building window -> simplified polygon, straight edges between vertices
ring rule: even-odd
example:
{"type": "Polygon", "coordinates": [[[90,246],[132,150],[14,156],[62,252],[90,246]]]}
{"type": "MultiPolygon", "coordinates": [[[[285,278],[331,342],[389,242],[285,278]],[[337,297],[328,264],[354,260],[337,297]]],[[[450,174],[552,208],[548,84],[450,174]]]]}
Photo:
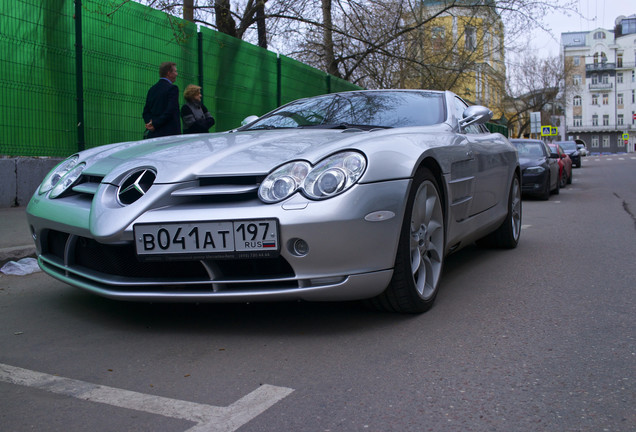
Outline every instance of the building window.
{"type": "Polygon", "coordinates": [[[594,114],[592,117],[592,125],[594,126],[598,126],[598,115],[594,114]]]}
{"type": "Polygon", "coordinates": [[[582,126],[582,116],[574,116],[573,120],[574,122],[573,126],[576,127],[578,127],[582,126]]]}
{"type": "Polygon", "coordinates": [[[635,103],[636,103],[636,91],[634,90],[632,90],[632,104],[635,103]]]}
{"type": "Polygon", "coordinates": [[[620,135],[617,138],[617,143],[618,147],[625,147],[625,145],[624,141],[620,135]]]}
{"type": "Polygon", "coordinates": [[[594,34],[593,38],[596,39],[605,39],[606,37],[605,33],[600,31],[595,33],[594,34]]]}
{"type": "Polygon", "coordinates": [[[623,114],[618,114],[617,119],[617,123],[620,127],[621,126],[624,124],[624,118],[623,114]]]}
{"type": "Polygon", "coordinates": [[[602,97],[603,105],[608,105],[609,103],[609,95],[607,94],[603,94],[602,97]]]}
{"type": "Polygon", "coordinates": [[[465,49],[470,51],[474,51],[476,48],[476,31],[475,27],[470,26],[466,26],[465,29],[465,49]]]}
{"type": "Polygon", "coordinates": [[[623,65],[623,55],[624,54],[620,53],[618,54],[617,55],[617,67],[622,67],[623,65]]]}
{"type": "Polygon", "coordinates": [[[573,56],[573,65],[575,66],[579,66],[580,64],[580,58],[579,56],[575,56],[574,58],[573,56]]]}
{"type": "Polygon", "coordinates": [[[573,84],[576,85],[580,85],[581,83],[581,76],[577,74],[573,75],[573,84]]]}
{"type": "Polygon", "coordinates": [[[573,105],[576,106],[581,106],[582,104],[582,98],[579,96],[575,96],[573,100],[573,105]]]}
{"type": "Polygon", "coordinates": [[[635,82],[636,78],[636,76],[635,71],[632,71],[631,74],[631,78],[632,82],[635,82]]]}
{"type": "Polygon", "coordinates": [[[598,76],[597,74],[593,74],[591,78],[591,84],[596,85],[594,84],[598,84],[598,76]]]}
{"type": "Polygon", "coordinates": [[[444,45],[445,35],[445,28],[443,27],[434,27],[432,30],[432,43],[433,49],[438,50],[439,50],[443,49],[444,45]]]}
{"type": "Polygon", "coordinates": [[[620,94],[617,94],[617,105],[622,106],[624,102],[623,98],[623,94],[622,93],[618,93],[620,94]]]}
{"type": "Polygon", "coordinates": [[[598,105],[598,94],[593,94],[592,97],[592,105],[598,105]]]}
{"type": "Polygon", "coordinates": [[[591,141],[591,146],[594,147],[598,148],[599,146],[599,137],[595,135],[593,135],[591,141]]]}
{"type": "Polygon", "coordinates": [[[619,73],[617,73],[617,83],[623,83],[623,73],[621,72],[619,73]]]}
{"type": "Polygon", "coordinates": [[[609,126],[609,115],[603,115],[603,126],[609,126]]]}
{"type": "Polygon", "coordinates": [[[605,148],[609,148],[610,146],[610,137],[608,135],[604,135],[603,137],[603,141],[602,146],[605,148]]]}

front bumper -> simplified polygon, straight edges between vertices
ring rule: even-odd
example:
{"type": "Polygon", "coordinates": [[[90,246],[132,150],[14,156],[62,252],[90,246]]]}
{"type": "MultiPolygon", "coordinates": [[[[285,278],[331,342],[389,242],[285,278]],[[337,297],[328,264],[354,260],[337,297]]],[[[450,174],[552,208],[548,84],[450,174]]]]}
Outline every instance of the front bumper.
{"type": "Polygon", "coordinates": [[[546,186],[546,182],[548,182],[548,171],[544,171],[537,174],[530,174],[522,173],[522,193],[529,194],[539,194],[545,191],[546,186]]]}
{"type": "MultiPolygon", "coordinates": [[[[373,297],[383,291],[391,279],[409,180],[357,185],[342,195],[323,201],[310,201],[298,195],[281,204],[266,205],[257,200],[226,205],[189,203],[150,209],[139,214],[132,223],[116,229],[118,208],[100,208],[98,200],[83,202],[76,199],[48,199],[34,196],[27,209],[28,219],[35,237],[40,266],[48,274],[70,285],[113,299],[147,301],[194,301],[199,302],[230,301],[289,300],[299,299],[316,301],[349,300],[373,297]],[[181,222],[248,219],[273,217],[279,221],[280,255],[276,258],[232,259],[146,262],[136,259],[132,225],[139,223],[181,222]],[[295,239],[302,239],[309,245],[309,252],[302,257],[293,251],[292,244],[295,239]],[[105,222],[108,226],[108,238],[102,237],[105,222]]],[[[129,213],[131,208],[121,208],[122,213],[129,213]]]]}

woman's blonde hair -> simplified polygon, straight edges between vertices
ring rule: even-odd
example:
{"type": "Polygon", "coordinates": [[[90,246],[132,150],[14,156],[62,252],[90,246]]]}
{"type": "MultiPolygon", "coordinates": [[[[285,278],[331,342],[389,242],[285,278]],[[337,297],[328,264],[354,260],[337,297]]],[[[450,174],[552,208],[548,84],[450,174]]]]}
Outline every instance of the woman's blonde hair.
{"type": "Polygon", "coordinates": [[[190,84],[185,88],[184,93],[184,98],[188,101],[192,101],[196,95],[200,93],[201,87],[196,85],[190,84]]]}

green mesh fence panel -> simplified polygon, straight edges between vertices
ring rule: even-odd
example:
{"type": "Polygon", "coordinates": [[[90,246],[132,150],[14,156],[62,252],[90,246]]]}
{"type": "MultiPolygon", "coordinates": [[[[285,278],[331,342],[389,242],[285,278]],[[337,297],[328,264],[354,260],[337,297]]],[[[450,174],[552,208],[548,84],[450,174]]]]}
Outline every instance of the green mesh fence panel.
{"type": "Polygon", "coordinates": [[[84,101],[86,148],[109,143],[142,139],[144,128],[142,114],[147,90],[159,80],[158,67],[164,61],[177,62],[178,77],[175,84],[179,86],[180,103],[184,103],[182,94],[187,84],[197,83],[198,66],[197,59],[197,38],[195,25],[134,2],[126,3],[122,8],[107,16],[115,8],[102,1],[84,1],[83,25],[84,101]]]}
{"type": "Polygon", "coordinates": [[[76,124],[74,30],[73,13],[74,5],[72,0],[25,0],[18,2],[3,1],[0,7],[0,49],[4,65],[4,75],[0,82],[0,131],[0,155],[27,156],[58,156],[67,155],[76,149],[76,124]]]}
{"type": "Polygon", "coordinates": [[[201,28],[202,38],[203,87],[204,103],[216,121],[214,130],[223,131],[238,127],[243,119],[249,115],[261,115],[275,108],[277,99],[277,59],[276,54],[227,35],[210,30],[206,28],[201,28]]]}
{"type": "Polygon", "coordinates": [[[505,136],[506,137],[508,137],[508,127],[502,125],[491,123],[486,123],[486,125],[485,125],[490,132],[495,133],[499,133],[505,136]]]}
{"type": "MultiPolygon", "coordinates": [[[[179,74],[176,82],[180,90],[180,104],[184,103],[182,94],[187,84],[199,84],[202,78],[204,102],[218,123],[211,131],[222,131],[237,127],[246,116],[263,114],[277,107],[278,103],[329,92],[352,90],[359,87],[293,60],[206,28],[201,29],[201,58],[199,58],[199,41],[195,25],[134,2],[115,2],[104,0],[82,0],[83,87],[85,148],[109,143],[141,139],[144,129],[142,113],[147,91],[158,79],[158,65],[165,61],[176,61],[179,74]],[[199,65],[203,74],[199,78],[199,65]]],[[[78,150],[78,118],[76,105],[75,4],[73,0],[5,0],[0,3],[0,51],[6,66],[5,76],[0,81],[0,126],[3,132],[0,137],[0,155],[19,156],[66,156],[78,150]]]]}
{"type": "Polygon", "coordinates": [[[281,66],[281,99],[282,105],[296,99],[323,94],[328,92],[327,83],[327,74],[288,57],[280,56],[281,66]]]}
{"type": "Polygon", "coordinates": [[[362,90],[363,88],[347,81],[343,79],[333,76],[329,76],[329,88],[331,93],[355,90],[362,90]]]}

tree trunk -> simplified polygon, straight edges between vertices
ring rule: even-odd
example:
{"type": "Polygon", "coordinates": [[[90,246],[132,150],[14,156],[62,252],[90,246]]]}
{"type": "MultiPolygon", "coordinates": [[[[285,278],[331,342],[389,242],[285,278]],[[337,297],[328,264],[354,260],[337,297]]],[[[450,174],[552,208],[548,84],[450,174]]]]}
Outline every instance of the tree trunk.
{"type": "Polygon", "coordinates": [[[323,39],[325,62],[327,72],[332,75],[340,78],[341,76],[338,70],[338,65],[335,59],[334,52],[333,32],[332,31],[333,28],[331,10],[332,4],[332,0],[322,0],[321,6],[323,18],[323,39]]]}
{"type": "Polygon", "coordinates": [[[230,0],[215,0],[214,7],[216,19],[216,25],[218,31],[229,35],[235,37],[237,36],[236,28],[236,24],[234,20],[231,15],[230,0]]]}
{"type": "Polygon", "coordinates": [[[266,0],[259,0],[255,6],[256,10],[256,16],[258,39],[258,45],[263,48],[267,49],[267,34],[265,18],[265,4],[266,0]]]}
{"type": "Polygon", "coordinates": [[[183,3],[183,19],[187,21],[194,22],[194,0],[184,0],[183,3]]]}

